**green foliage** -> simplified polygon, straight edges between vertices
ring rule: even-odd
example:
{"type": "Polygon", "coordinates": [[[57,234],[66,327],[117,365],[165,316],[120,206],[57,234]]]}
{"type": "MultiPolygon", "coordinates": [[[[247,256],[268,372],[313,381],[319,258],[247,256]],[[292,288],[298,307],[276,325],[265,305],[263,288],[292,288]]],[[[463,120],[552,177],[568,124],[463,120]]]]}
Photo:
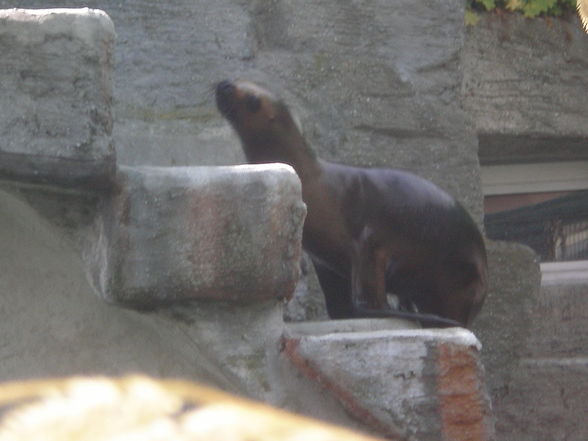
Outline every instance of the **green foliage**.
{"type": "Polygon", "coordinates": [[[491,10],[495,8],[496,6],[495,1],[493,0],[477,0],[478,3],[482,4],[485,8],[487,10],[491,10]]]}
{"type": "Polygon", "coordinates": [[[471,25],[475,24],[480,19],[476,11],[506,10],[512,12],[522,13],[525,17],[530,18],[541,16],[559,16],[567,11],[571,11],[575,9],[576,0],[467,0],[465,23],[471,25]]]}

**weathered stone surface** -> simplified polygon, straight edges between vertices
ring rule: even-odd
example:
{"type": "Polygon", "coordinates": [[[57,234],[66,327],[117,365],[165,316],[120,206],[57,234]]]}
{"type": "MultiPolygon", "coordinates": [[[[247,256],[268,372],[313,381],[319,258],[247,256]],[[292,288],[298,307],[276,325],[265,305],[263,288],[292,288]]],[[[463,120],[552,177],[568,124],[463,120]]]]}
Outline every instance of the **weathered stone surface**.
{"type": "MultiPolygon", "coordinates": [[[[114,134],[120,162],[134,165],[211,165],[232,164],[244,161],[238,140],[216,110],[212,98],[211,86],[221,78],[249,78],[266,84],[281,95],[300,117],[307,136],[319,153],[327,159],[359,165],[408,168],[433,180],[463,201],[477,219],[481,219],[482,203],[477,166],[475,132],[459,104],[461,78],[460,57],[463,35],[463,2],[459,0],[437,0],[430,4],[407,0],[391,3],[383,0],[355,5],[335,1],[316,4],[286,1],[264,1],[245,3],[237,1],[197,2],[191,1],[122,3],[106,0],[96,0],[89,5],[107,10],[117,26],[117,52],[114,79],[116,93],[114,134]]],[[[308,287],[318,301],[311,301],[310,312],[292,312],[291,317],[324,317],[320,290],[312,273],[308,287]]],[[[22,0],[22,6],[39,7],[45,3],[41,0],[22,0]]],[[[11,0],[0,0],[0,5],[11,6],[11,0]]]]}
{"type": "Polygon", "coordinates": [[[4,245],[0,254],[0,295],[4,301],[0,307],[0,329],[5,339],[0,348],[0,381],[30,378],[62,377],[68,375],[119,375],[131,372],[140,372],[158,377],[191,378],[238,394],[265,400],[285,394],[279,391],[282,381],[277,367],[268,361],[269,354],[277,358],[278,342],[283,330],[282,311],[274,299],[239,305],[223,302],[200,302],[161,310],[156,313],[142,313],[109,305],[93,294],[69,231],[71,226],[49,222],[29,206],[29,197],[18,197],[2,190],[0,194],[0,242],[4,245]]]}
{"type": "Polygon", "coordinates": [[[472,329],[482,344],[482,357],[487,373],[488,386],[496,409],[500,409],[501,398],[508,388],[513,370],[516,369],[526,352],[524,345],[533,325],[534,319],[532,312],[538,297],[541,276],[536,255],[530,248],[514,243],[487,241],[489,264],[489,286],[487,298],[479,315],[474,321],[472,329]]]}
{"type": "Polygon", "coordinates": [[[248,306],[213,302],[196,302],[192,305],[163,310],[156,313],[143,313],[109,305],[95,295],[85,276],[84,269],[65,226],[52,224],[35,212],[27,202],[0,190],[0,241],[3,245],[0,255],[0,295],[3,300],[0,306],[0,331],[4,337],[0,350],[0,381],[80,375],[120,375],[131,372],[140,372],[158,377],[194,379],[242,395],[267,400],[268,388],[273,392],[280,384],[268,370],[266,351],[277,352],[283,326],[281,308],[274,300],[260,301],[248,306]]]}
{"type": "MultiPolygon", "coordinates": [[[[264,83],[283,97],[299,115],[309,139],[322,156],[328,159],[357,165],[407,168],[429,178],[462,200],[478,220],[482,217],[481,191],[477,169],[476,140],[472,125],[460,105],[460,53],[463,42],[463,0],[436,0],[428,2],[378,0],[359,4],[334,1],[311,3],[299,0],[265,0],[245,3],[237,0],[207,2],[188,0],[165,2],[94,0],[88,5],[103,9],[112,17],[117,29],[117,51],[114,79],[116,94],[114,135],[121,164],[133,165],[227,165],[245,161],[237,139],[215,108],[210,88],[223,78],[245,78],[264,83]]],[[[43,7],[47,3],[42,0],[21,0],[20,7],[43,7]]],[[[13,0],[0,0],[0,6],[14,6],[13,0]]],[[[68,0],[64,5],[77,5],[78,1],[68,0]]]]}
{"type": "Polygon", "coordinates": [[[330,395],[334,396],[351,415],[371,429],[391,439],[422,440],[494,440],[489,401],[484,388],[483,371],[479,356],[480,345],[471,332],[456,328],[445,330],[414,330],[376,331],[306,335],[286,334],[284,340],[284,354],[310,380],[323,387],[330,395]]]}
{"type": "MultiPolygon", "coordinates": [[[[128,165],[182,166],[187,165],[229,165],[243,162],[243,158],[231,131],[217,113],[213,102],[212,85],[224,77],[250,77],[252,69],[259,72],[252,64],[256,44],[253,38],[252,22],[247,12],[250,2],[227,0],[206,1],[178,0],[172,2],[89,0],[82,5],[104,10],[112,19],[116,27],[117,37],[113,82],[115,91],[113,136],[117,143],[117,153],[120,163],[128,165]]],[[[0,7],[48,8],[47,0],[0,0],[0,7]]],[[[59,5],[78,8],[82,3],[78,0],[63,0],[59,5]]]]}
{"type": "Polygon", "coordinates": [[[108,186],[113,177],[115,168],[115,154],[111,139],[112,125],[111,105],[112,95],[111,75],[114,40],[114,27],[109,17],[103,11],[84,9],[27,10],[13,9],[0,11],[0,50],[3,60],[0,66],[0,179],[13,179],[21,181],[90,188],[108,186]]]}
{"type": "MultiPolygon", "coordinates": [[[[531,312],[533,317],[532,326],[526,344],[527,349],[526,355],[535,358],[560,358],[564,359],[578,357],[588,359],[588,305],[587,284],[574,284],[561,286],[542,286],[538,299],[531,312]]],[[[588,378],[585,385],[588,387],[588,378]]]]}
{"type": "Polygon", "coordinates": [[[579,284],[577,279],[572,279],[572,283],[566,284],[542,286],[530,311],[532,319],[530,329],[524,342],[523,357],[513,371],[507,388],[502,394],[495,408],[498,417],[497,430],[505,440],[515,439],[523,441],[550,440],[558,439],[573,441],[585,440],[588,436],[588,422],[582,416],[588,412],[588,406],[584,397],[588,392],[588,354],[586,326],[588,322],[586,284],[579,284]]]}
{"type": "Polygon", "coordinates": [[[325,299],[321,289],[310,257],[304,252],[300,262],[301,274],[300,278],[292,297],[285,306],[284,311],[284,320],[291,322],[298,322],[324,320],[329,319],[326,307],[325,299]]]}
{"type": "Polygon", "coordinates": [[[568,20],[527,20],[517,14],[503,14],[500,18],[494,14],[487,14],[477,25],[469,28],[465,39],[463,96],[465,108],[472,114],[480,137],[480,160],[485,163],[584,158],[588,158],[588,104],[585,97],[588,86],[588,35],[584,33],[577,18],[573,16],[568,20]]]}
{"type": "Polygon", "coordinates": [[[99,235],[95,246],[85,253],[94,286],[102,297],[110,301],[137,306],[154,306],[180,300],[203,299],[250,301],[271,298],[286,298],[292,295],[299,273],[300,243],[305,210],[301,197],[300,182],[291,167],[281,164],[268,164],[227,167],[121,167],[118,174],[119,193],[104,201],[97,227],[99,235]]]}
{"type": "Polygon", "coordinates": [[[52,226],[32,210],[28,204],[0,190],[0,241],[2,245],[0,256],[0,295],[2,301],[0,308],[0,330],[4,338],[0,350],[0,381],[30,378],[42,378],[84,374],[91,375],[102,374],[119,375],[129,372],[141,372],[155,376],[203,378],[211,378],[193,360],[183,357],[169,340],[162,337],[159,331],[144,325],[152,320],[136,312],[108,305],[94,295],[84,275],[84,269],[70,242],[61,229],[52,226]]]}
{"type": "Polygon", "coordinates": [[[497,419],[496,427],[501,439],[523,441],[551,441],[555,440],[576,441],[586,440],[588,435],[588,425],[585,416],[588,412],[588,402],[586,398],[588,391],[588,362],[587,358],[556,358],[528,359],[523,361],[515,373],[508,393],[504,396],[497,419]]]}
{"type": "Polygon", "coordinates": [[[321,2],[310,6],[304,1],[260,2],[253,12],[258,48],[256,55],[259,68],[277,84],[273,89],[280,91],[288,103],[298,110],[308,139],[323,158],[355,165],[406,168],[430,179],[456,196],[480,219],[481,215],[481,191],[477,170],[476,139],[467,115],[461,109],[459,99],[461,80],[459,57],[463,35],[463,2],[454,0],[428,3],[409,1],[389,2],[385,0],[361,3],[321,2]]]}

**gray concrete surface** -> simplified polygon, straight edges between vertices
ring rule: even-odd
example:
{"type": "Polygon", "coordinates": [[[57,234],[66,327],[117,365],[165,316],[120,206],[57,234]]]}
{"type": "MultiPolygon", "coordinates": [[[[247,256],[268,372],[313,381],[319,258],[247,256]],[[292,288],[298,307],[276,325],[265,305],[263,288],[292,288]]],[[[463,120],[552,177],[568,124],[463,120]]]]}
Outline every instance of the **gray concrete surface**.
{"type": "Polygon", "coordinates": [[[527,441],[561,439],[572,441],[580,441],[586,438],[587,424],[583,417],[588,411],[588,405],[584,398],[588,392],[588,357],[586,325],[588,318],[587,289],[588,283],[576,280],[560,285],[552,285],[542,286],[538,299],[532,310],[533,321],[524,345],[524,357],[514,371],[511,390],[504,394],[497,424],[500,431],[512,439],[527,441]]]}
{"type": "MultiPolygon", "coordinates": [[[[355,328],[348,332],[336,332],[312,336],[289,327],[285,336],[284,353],[305,376],[317,383],[330,396],[336,397],[350,414],[359,420],[369,421],[379,434],[394,439],[422,440],[445,439],[494,439],[492,414],[483,379],[479,355],[480,344],[471,332],[460,328],[437,330],[363,330],[355,328]],[[372,372],[381,372],[376,378],[372,372]],[[468,438],[462,437],[467,432],[468,438]]],[[[334,329],[340,331],[341,325],[336,321],[330,323],[334,329]]]]}
{"type": "Polygon", "coordinates": [[[112,83],[110,77],[112,70],[112,53],[114,49],[114,25],[103,11],[86,10],[82,13],[47,13],[43,11],[20,13],[9,10],[0,11],[0,50],[4,60],[0,66],[1,89],[0,100],[0,179],[19,179],[25,182],[36,182],[73,187],[107,187],[113,177],[116,158],[111,136],[112,128],[112,83]]]}
{"type": "MultiPolygon", "coordinates": [[[[298,114],[311,142],[324,158],[365,166],[392,166],[410,169],[431,179],[466,203],[477,219],[481,218],[481,194],[477,165],[475,132],[459,104],[461,79],[460,52],[463,41],[463,5],[461,0],[436,0],[428,4],[404,0],[393,3],[380,0],[359,5],[333,2],[310,5],[301,1],[223,1],[124,2],[100,0],[82,3],[72,0],[59,2],[59,6],[101,8],[110,15],[116,27],[117,39],[113,78],[115,123],[113,133],[120,163],[128,165],[225,165],[243,162],[238,142],[225,122],[215,110],[211,89],[219,79],[240,77],[262,82],[285,98],[298,114]]],[[[0,0],[0,7],[52,7],[58,3],[36,0],[13,1],[0,0]]]]}
{"type": "Polygon", "coordinates": [[[488,242],[489,266],[489,290],[485,305],[471,328],[484,344],[483,358],[487,373],[488,386],[496,402],[496,406],[500,407],[501,397],[511,380],[511,374],[518,366],[521,358],[526,350],[525,345],[533,324],[533,317],[530,312],[535,306],[538,300],[540,280],[541,276],[536,255],[532,250],[522,245],[505,242],[488,242]]]}
{"type": "Polygon", "coordinates": [[[1,377],[3,381],[18,379],[86,374],[123,374],[129,372],[143,372],[157,376],[196,376],[198,368],[186,358],[178,354],[165,338],[161,337],[156,329],[149,328],[141,324],[143,316],[132,311],[110,306],[93,294],[84,275],[84,269],[69,237],[40,217],[29,205],[13,195],[0,190],[0,241],[3,250],[0,254],[0,291],[2,298],[0,309],[2,318],[1,377]]]}
{"type": "Polygon", "coordinates": [[[526,20],[521,16],[510,14],[497,15],[489,14],[474,27],[468,28],[464,50],[464,74],[463,89],[464,107],[473,117],[480,140],[480,161],[485,164],[584,159],[588,158],[588,104],[585,97],[588,86],[588,77],[584,74],[588,68],[588,35],[584,33],[576,16],[572,15],[560,20],[526,20]]]}
{"type": "Polygon", "coordinates": [[[264,164],[228,167],[119,167],[117,177],[118,192],[102,201],[92,237],[83,253],[93,285],[101,297],[107,301],[134,307],[147,308],[196,299],[235,301],[249,303],[272,299],[279,300],[291,297],[299,277],[302,230],[306,209],[301,197],[300,181],[291,167],[283,164],[264,164]]]}

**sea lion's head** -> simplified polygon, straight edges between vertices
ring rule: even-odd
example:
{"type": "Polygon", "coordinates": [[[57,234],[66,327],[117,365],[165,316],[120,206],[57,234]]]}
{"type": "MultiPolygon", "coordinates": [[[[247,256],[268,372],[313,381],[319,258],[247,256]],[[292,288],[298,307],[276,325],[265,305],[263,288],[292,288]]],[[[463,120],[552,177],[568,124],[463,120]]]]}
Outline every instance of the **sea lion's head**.
{"type": "Polygon", "coordinates": [[[221,114],[228,120],[239,136],[248,162],[253,163],[283,162],[295,166],[305,157],[310,158],[316,157],[313,150],[308,146],[302,135],[298,122],[291,114],[286,104],[269,91],[251,82],[245,81],[232,81],[225,80],[216,85],[216,104],[221,114]]]}
{"type": "Polygon", "coordinates": [[[275,125],[284,122],[284,116],[289,114],[288,110],[284,104],[270,92],[259,86],[251,82],[245,81],[237,81],[233,82],[225,80],[218,83],[216,87],[216,100],[217,106],[222,115],[238,130],[241,128],[251,130],[267,130],[271,125],[275,125]]]}
{"type": "Polygon", "coordinates": [[[290,143],[301,136],[298,126],[286,105],[272,93],[254,83],[246,81],[237,81],[233,82],[226,80],[218,83],[216,87],[216,103],[220,112],[231,124],[241,139],[248,159],[257,161],[256,159],[268,159],[272,158],[251,157],[252,149],[256,149],[258,153],[271,147],[278,156],[276,159],[280,159],[279,154],[280,147],[290,143]]]}

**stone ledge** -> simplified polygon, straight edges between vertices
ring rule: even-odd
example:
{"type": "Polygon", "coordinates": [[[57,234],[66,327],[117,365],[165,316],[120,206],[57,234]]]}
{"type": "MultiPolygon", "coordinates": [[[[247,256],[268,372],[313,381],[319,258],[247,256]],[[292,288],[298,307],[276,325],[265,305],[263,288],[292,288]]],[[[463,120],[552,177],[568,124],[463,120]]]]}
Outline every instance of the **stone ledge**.
{"type": "Polygon", "coordinates": [[[262,299],[290,297],[298,280],[302,228],[305,212],[299,180],[291,167],[281,164],[246,166],[220,167],[120,167],[118,174],[119,193],[105,200],[100,208],[96,229],[98,238],[84,254],[93,285],[101,297],[111,302],[138,307],[152,307],[178,301],[205,299],[250,302],[262,299]]]}
{"type": "Polygon", "coordinates": [[[420,325],[413,321],[402,319],[393,318],[389,319],[381,319],[372,318],[368,319],[357,319],[317,321],[311,321],[287,323],[285,327],[285,332],[288,337],[298,337],[310,335],[315,336],[330,334],[349,333],[380,331],[388,331],[406,329],[421,329],[420,325]]]}
{"type": "Polygon", "coordinates": [[[111,138],[112,126],[111,102],[112,98],[111,69],[115,36],[113,23],[102,10],[80,9],[27,10],[21,9],[0,10],[0,49],[3,61],[0,67],[0,82],[2,90],[0,97],[0,179],[55,185],[95,190],[110,185],[115,172],[115,153],[111,138]]]}
{"type": "MultiPolygon", "coordinates": [[[[283,341],[283,354],[308,380],[318,384],[330,395],[336,398],[349,413],[372,430],[391,439],[408,439],[492,440],[494,436],[490,402],[484,387],[483,372],[479,351],[481,346],[474,335],[465,329],[455,328],[443,330],[377,330],[358,332],[345,332],[315,335],[302,334],[286,330],[283,341]]],[[[333,323],[335,329],[340,325],[333,323]]]]}
{"type": "Polygon", "coordinates": [[[541,282],[542,286],[555,286],[584,284],[588,284],[588,261],[571,261],[569,262],[556,262],[544,263],[540,264],[542,277],[541,282]]]}

